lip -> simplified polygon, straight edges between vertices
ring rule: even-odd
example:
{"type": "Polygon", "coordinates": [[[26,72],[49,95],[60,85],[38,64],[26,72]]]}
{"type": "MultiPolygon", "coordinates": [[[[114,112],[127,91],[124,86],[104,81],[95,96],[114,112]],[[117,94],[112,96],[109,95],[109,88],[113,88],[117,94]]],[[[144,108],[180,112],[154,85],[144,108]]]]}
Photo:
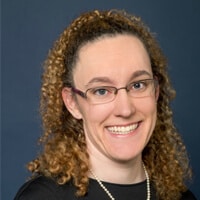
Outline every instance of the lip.
{"type": "Polygon", "coordinates": [[[114,135],[123,135],[121,136],[125,135],[123,136],[129,135],[133,133],[137,130],[140,125],[141,121],[138,122],[134,123],[133,123],[126,125],[119,125],[107,126],[106,128],[108,132],[114,135]]]}

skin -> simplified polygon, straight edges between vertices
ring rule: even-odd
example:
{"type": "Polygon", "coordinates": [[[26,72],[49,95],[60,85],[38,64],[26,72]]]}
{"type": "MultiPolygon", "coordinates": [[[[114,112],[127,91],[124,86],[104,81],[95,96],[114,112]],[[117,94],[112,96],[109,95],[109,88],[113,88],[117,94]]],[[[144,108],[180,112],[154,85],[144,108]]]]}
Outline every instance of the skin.
{"type": "MultiPolygon", "coordinates": [[[[94,105],[78,95],[74,98],[69,88],[64,88],[62,92],[63,99],[66,106],[73,116],[78,119],[82,119],[85,133],[88,150],[90,156],[91,168],[100,179],[105,181],[124,184],[142,182],[145,178],[142,163],[141,155],[144,148],[147,144],[151,136],[155,126],[157,113],[156,104],[158,96],[158,89],[150,96],[142,98],[136,98],[130,97],[124,89],[118,91],[116,98],[109,103],[94,105]],[[126,127],[132,125],[136,127],[127,134],[115,134],[108,128],[113,127],[126,127]]],[[[89,88],[103,85],[112,86],[119,88],[125,86],[131,82],[144,79],[153,78],[149,56],[141,41],[136,37],[128,35],[118,35],[113,37],[107,36],[84,45],[79,51],[79,57],[75,67],[73,76],[75,85],[79,90],[85,91],[89,88]]]]}

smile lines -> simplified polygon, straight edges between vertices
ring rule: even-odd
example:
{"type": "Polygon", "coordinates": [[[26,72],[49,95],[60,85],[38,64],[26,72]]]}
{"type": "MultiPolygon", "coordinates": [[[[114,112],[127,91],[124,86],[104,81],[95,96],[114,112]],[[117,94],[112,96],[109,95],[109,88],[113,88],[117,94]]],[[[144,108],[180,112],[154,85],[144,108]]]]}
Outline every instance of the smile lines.
{"type": "Polygon", "coordinates": [[[113,133],[114,134],[128,134],[133,131],[138,127],[139,123],[135,123],[137,124],[128,125],[130,126],[115,126],[106,128],[109,129],[107,130],[113,133]]]}

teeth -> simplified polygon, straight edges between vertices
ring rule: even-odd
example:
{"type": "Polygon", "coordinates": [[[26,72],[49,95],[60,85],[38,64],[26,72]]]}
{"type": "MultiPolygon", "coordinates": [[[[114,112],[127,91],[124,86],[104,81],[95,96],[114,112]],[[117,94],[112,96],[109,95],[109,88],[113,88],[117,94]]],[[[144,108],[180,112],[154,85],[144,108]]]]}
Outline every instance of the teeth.
{"type": "Polygon", "coordinates": [[[117,126],[109,127],[108,130],[113,133],[116,134],[127,134],[131,132],[137,128],[138,127],[138,123],[136,124],[135,124],[128,126],[117,126]]]}

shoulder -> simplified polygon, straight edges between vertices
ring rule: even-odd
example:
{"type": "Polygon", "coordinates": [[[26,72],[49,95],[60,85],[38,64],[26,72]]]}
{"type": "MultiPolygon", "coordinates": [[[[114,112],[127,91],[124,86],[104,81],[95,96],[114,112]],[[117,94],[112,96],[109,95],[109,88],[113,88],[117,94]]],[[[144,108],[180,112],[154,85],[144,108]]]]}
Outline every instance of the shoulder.
{"type": "Polygon", "coordinates": [[[49,178],[43,176],[39,176],[39,177],[33,179],[27,182],[20,188],[15,197],[14,200],[53,200],[64,199],[61,197],[68,196],[74,196],[74,194],[75,190],[74,190],[73,186],[68,183],[64,185],[59,185],[53,180],[49,178]]]}
{"type": "Polygon", "coordinates": [[[41,199],[49,199],[51,200],[56,199],[55,193],[57,186],[57,184],[52,180],[43,176],[39,176],[39,177],[33,179],[25,183],[19,190],[14,200],[21,200],[28,199],[26,200],[36,199],[40,200],[41,199]]]}
{"type": "Polygon", "coordinates": [[[197,200],[193,193],[189,190],[188,190],[182,194],[182,196],[181,200],[197,200]]]}

